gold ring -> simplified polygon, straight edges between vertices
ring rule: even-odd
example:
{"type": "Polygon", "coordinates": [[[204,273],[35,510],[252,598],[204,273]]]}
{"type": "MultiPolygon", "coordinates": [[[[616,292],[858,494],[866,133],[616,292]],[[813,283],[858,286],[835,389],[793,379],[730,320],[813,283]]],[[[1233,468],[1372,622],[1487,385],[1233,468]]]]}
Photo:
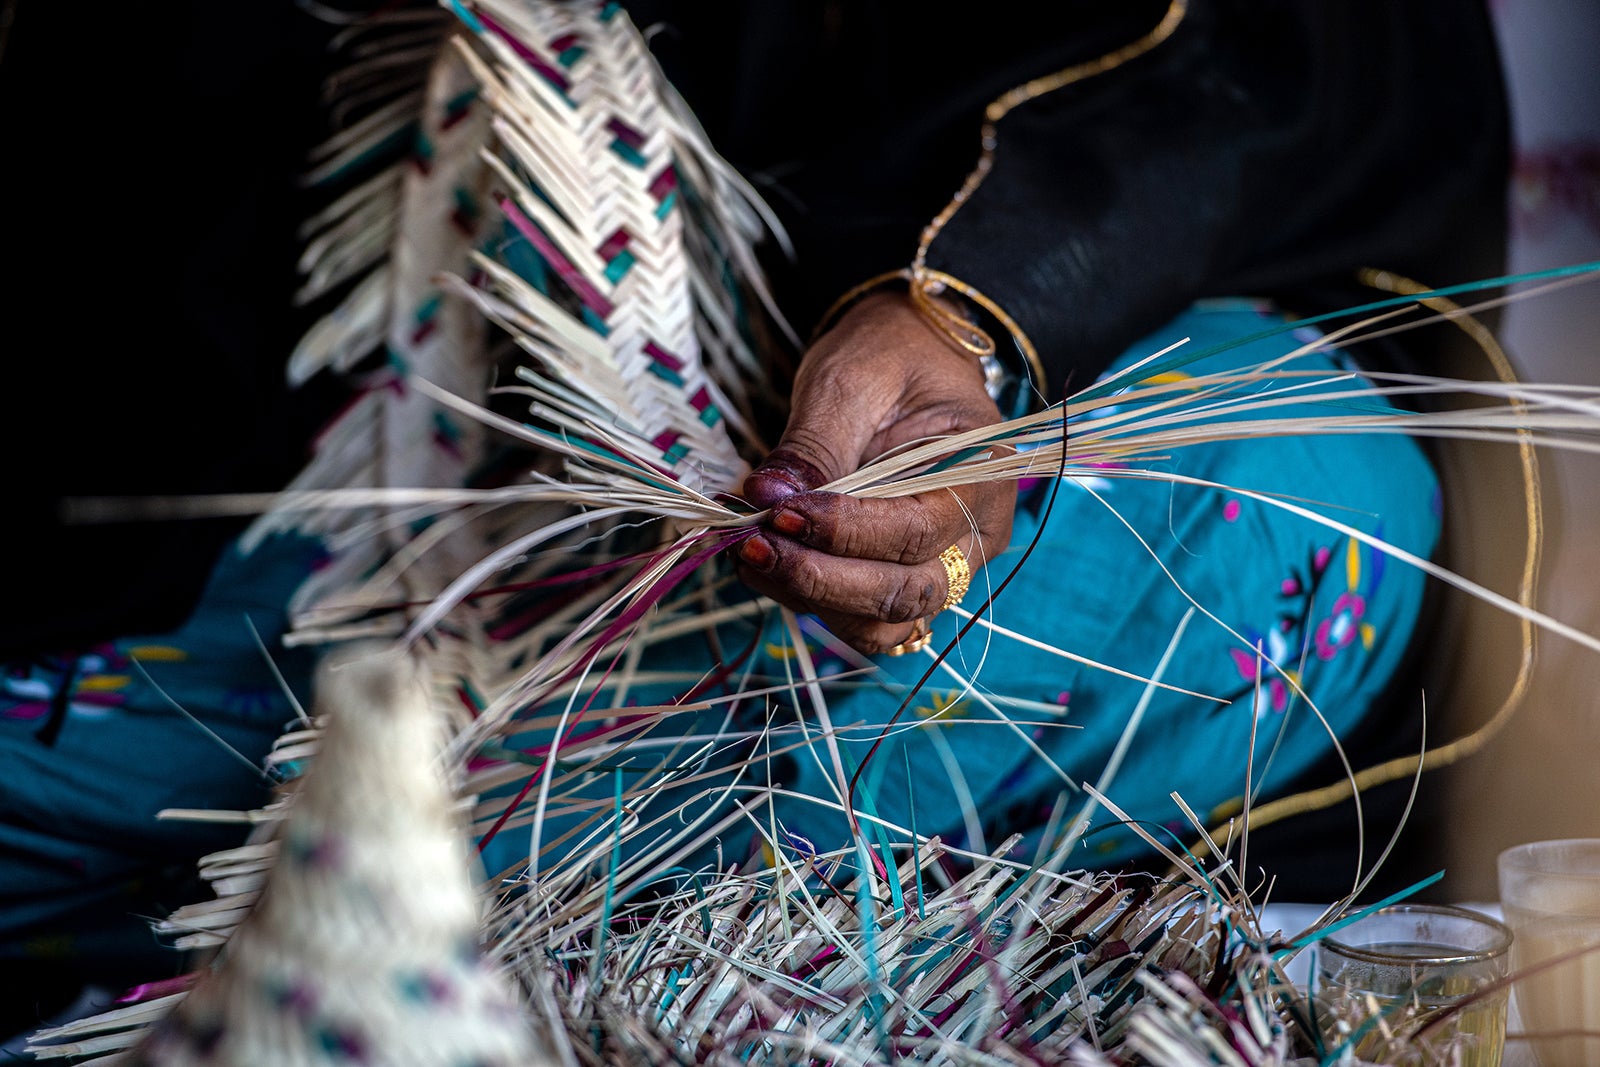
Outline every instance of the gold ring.
{"type": "Polygon", "coordinates": [[[972,573],[969,562],[957,545],[951,545],[940,553],[939,559],[945,570],[947,578],[947,595],[944,603],[940,610],[946,610],[958,604],[966,594],[970,586],[972,573]]]}
{"type": "Polygon", "coordinates": [[[896,656],[920,651],[928,646],[932,640],[932,633],[927,619],[920,618],[915,621],[911,632],[906,639],[887,650],[887,655],[896,656]]]}

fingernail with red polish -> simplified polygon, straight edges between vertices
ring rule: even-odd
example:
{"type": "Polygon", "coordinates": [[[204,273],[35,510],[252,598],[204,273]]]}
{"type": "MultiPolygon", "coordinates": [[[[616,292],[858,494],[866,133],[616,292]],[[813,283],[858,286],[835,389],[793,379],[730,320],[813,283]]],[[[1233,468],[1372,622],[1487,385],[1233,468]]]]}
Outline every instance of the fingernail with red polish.
{"type": "Polygon", "coordinates": [[[771,543],[758,534],[746,539],[739,549],[739,555],[744,562],[759,570],[766,571],[775,563],[775,553],[771,543]]]}
{"type": "Polygon", "coordinates": [[[796,512],[788,510],[779,510],[772,516],[771,524],[774,529],[787,536],[798,538],[803,538],[809,528],[809,524],[805,517],[796,512]]]}

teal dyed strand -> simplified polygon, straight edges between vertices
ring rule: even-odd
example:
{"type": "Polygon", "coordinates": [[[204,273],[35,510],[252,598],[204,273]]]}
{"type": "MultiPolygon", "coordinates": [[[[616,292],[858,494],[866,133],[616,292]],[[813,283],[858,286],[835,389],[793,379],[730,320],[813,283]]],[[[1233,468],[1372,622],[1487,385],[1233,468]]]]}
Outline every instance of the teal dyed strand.
{"type": "Polygon", "coordinates": [[[614,773],[614,801],[616,809],[613,840],[600,920],[596,933],[594,955],[590,972],[591,988],[600,988],[601,973],[608,930],[614,904],[616,881],[622,855],[622,830],[624,816],[622,776],[620,770],[614,773]]]}
{"type": "Polygon", "coordinates": [[[476,34],[482,35],[486,33],[486,29],[482,22],[459,0],[449,0],[450,8],[459,19],[471,30],[476,34]]]}
{"type": "Polygon", "coordinates": [[[895,919],[903,919],[906,913],[902,882],[887,833],[880,823],[874,822],[873,826],[888,877],[891,895],[891,903],[896,912],[895,919]]]}
{"type": "Polygon", "coordinates": [[[904,746],[901,751],[905,766],[907,787],[911,838],[918,918],[919,922],[925,921],[924,894],[922,867],[920,860],[920,842],[917,826],[917,808],[915,800],[914,783],[909,764],[909,752],[904,746]]]}
{"type": "MultiPolygon", "coordinates": [[[[1141,380],[1180,368],[1215,354],[1301,328],[1351,316],[1416,304],[1435,297],[1446,297],[1527,282],[1553,280],[1600,272],[1600,260],[1572,265],[1504,276],[1396,297],[1388,298],[1355,307],[1294,320],[1247,336],[1192,352],[1179,352],[1138,369],[1141,380]]],[[[1115,376],[1075,395],[1074,399],[1094,399],[1110,395],[1128,384],[1122,376],[1115,376]]]]}
{"type": "Polygon", "coordinates": [[[648,161],[638,150],[618,137],[612,141],[608,146],[613,153],[634,167],[641,169],[647,165],[648,161]]]}
{"type": "Polygon", "coordinates": [[[336,181],[360,169],[373,160],[398,151],[401,147],[414,145],[420,127],[413,121],[405,124],[383,138],[371,147],[319,179],[315,184],[322,185],[336,181]]]}
{"type": "Polygon", "coordinates": [[[1352,914],[1326,926],[1310,932],[1297,939],[1276,953],[1279,958],[1305,947],[1347,926],[1356,922],[1381,909],[1406,898],[1440,881],[1446,873],[1442,870],[1420,881],[1352,914]]]}
{"type": "Polygon", "coordinates": [[[867,1014],[867,1019],[873,1030],[886,1063],[893,1063],[895,1059],[884,1024],[884,998],[880,991],[883,981],[876,952],[877,930],[871,887],[872,870],[865,843],[858,837],[856,844],[858,870],[857,875],[857,897],[858,919],[862,932],[862,950],[866,960],[868,992],[864,999],[863,1007],[867,1014]]]}
{"type": "Polygon", "coordinates": [[[605,277],[614,285],[620,282],[637,261],[635,256],[629,251],[624,249],[615,256],[606,266],[604,272],[605,277]]]}

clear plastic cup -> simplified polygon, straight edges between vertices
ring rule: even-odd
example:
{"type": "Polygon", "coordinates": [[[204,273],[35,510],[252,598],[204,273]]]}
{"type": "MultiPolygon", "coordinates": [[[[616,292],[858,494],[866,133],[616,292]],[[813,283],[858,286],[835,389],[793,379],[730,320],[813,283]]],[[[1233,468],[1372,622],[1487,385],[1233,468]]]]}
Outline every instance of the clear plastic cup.
{"type": "Polygon", "coordinates": [[[1542,1067],[1593,1067],[1600,1064],[1600,839],[1572,839],[1535,842],[1516,846],[1501,853],[1498,862],[1500,898],[1504,917],[1515,933],[1511,964],[1518,976],[1513,986],[1521,1032],[1528,1034],[1542,1067]],[[1555,965],[1547,962],[1562,956],[1571,957],[1555,965]]]}

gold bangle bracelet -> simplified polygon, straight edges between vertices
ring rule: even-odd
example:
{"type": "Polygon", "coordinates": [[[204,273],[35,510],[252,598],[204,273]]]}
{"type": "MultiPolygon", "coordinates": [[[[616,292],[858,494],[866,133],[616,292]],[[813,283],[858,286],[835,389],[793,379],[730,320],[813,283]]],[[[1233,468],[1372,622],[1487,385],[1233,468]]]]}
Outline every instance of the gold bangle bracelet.
{"type": "MultiPolygon", "coordinates": [[[[1032,341],[1016,322],[991,298],[969,284],[943,271],[928,270],[923,273],[924,284],[929,290],[920,302],[913,296],[914,305],[933,326],[959,346],[982,359],[994,353],[995,344],[984,329],[935,304],[931,298],[948,289],[968,299],[1001,326],[1010,336],[1024,359],[1026,372],[1033,390],[1041,394],[1049,383],[1042,362],[1032,341]]],[[[909,267],[874,276],[852,287],[833,302],[818,322],[811,335],[813,341],[832,327],[845,312],[870,293],[880,289],[904,284],[912,294],[920,291],[909,267]]]]}

